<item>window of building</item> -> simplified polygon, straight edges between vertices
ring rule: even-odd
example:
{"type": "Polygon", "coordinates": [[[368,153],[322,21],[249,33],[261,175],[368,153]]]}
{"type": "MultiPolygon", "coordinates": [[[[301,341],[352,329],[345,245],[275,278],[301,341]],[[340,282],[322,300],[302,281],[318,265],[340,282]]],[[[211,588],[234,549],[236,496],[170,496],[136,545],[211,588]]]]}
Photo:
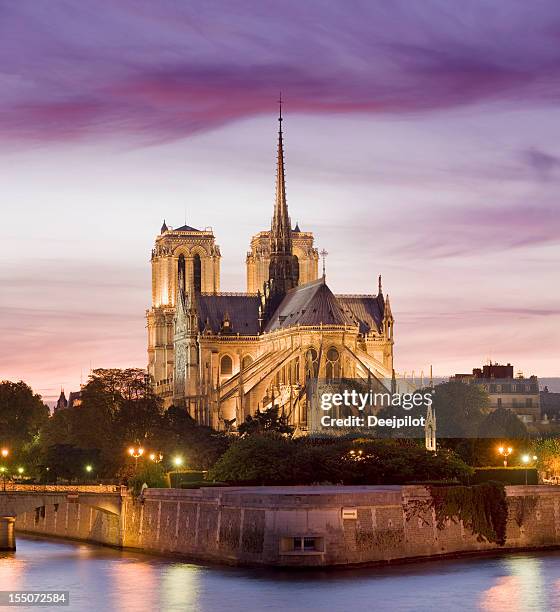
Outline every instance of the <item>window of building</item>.
{"type": "Polygon", "coordinates": [[[185,265],[185,258],[183,254],[180,254],[178,261],[178,274],[179,286],[180,290],[185,291],[185,279],[186,273],[185,275],[186,270],[185,265]]]}
{"type": "Polygon", "coordinates": [[[201,279],[202,276],[201,271],[201,259],[199,254],[195,254],[193,258],[193,278],[194,288],[196,292],[201,292],[201,288],[202,284],[201,279]]]}
{"type": "Polygon", "coordinates": [[[253,360],[251,356],[249,355],[247,355],[243,357],[242,362],[242,368],[243,370],[249,367],[253,362],[253,360]]]}
{"type": "Polygon", "coordinates": [[[502,398],[497,398],[497,406],[500,407],[502,406],[502,398]]]}
{"type": "Polygon", "coordinates": [[[302,552],[309,552],[316,551],[320,550],[319,542],[320,538],[310,537],[293,537],[292,540],[292,550],[295,552],[301,551],[302,552]]]}
{"type": "Polygon", "coordinates": [[[326,357],[326,380],[332,380],[340,377],[340,358],[338,350],[334,346],[328,349],[326,357]]]}
{"type": "Polygon", "coordinates": [[[220,373],[222,376],[231,375],[233,370],[233,363],[231,357],[225,354],[221,359],[220,364],[220,373]]]}
{"type": "Polygon", "coordinates": [[[526,398],[526,399],[525,403],[526,407],[531,408],[533,404],[533,402],[532,398],[526,398]]]}

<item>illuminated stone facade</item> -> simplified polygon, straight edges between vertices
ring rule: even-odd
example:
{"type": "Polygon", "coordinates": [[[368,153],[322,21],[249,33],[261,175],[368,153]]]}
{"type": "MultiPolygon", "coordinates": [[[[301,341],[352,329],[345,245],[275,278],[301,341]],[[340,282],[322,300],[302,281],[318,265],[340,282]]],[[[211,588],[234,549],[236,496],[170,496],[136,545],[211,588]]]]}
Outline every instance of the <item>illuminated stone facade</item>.
{"type": "Polygon", "coordinates": [[[273,406],[278,407],[301,432],[306,430],[306,381],[311,378],[331,378],[346,377],[390,379],[393,373],[393,319],[388,297],[383,295],[380,278],[376,293],[353,295],[334,295],[323,277],[318,277],[318,255],[311,232],[302,232],[291,224],[286,199],[283,142],[280,116],[275,203],[270,230],[261,232],[252,238],[247,260],[247,293],[224,293],[219,291],[220,253],[211,230],[198,230],[185,226],[176,230],[163,226],[152,254],[152,308],[147,312],[149,372],[154,389],[164,398],[164,406],[181,405],[199,422],[219,429],[234,430],[248,415],[273,406]]]}
{"type": "MultiPolygon", "coordinates": [[[[270,230],[260,232],[252,237],[249,251],[246,258],[247,278],[247,293],[255,293],[262,289],[263,285],[269,278],[270,254],[270,230]]],[[[292,231],[293,251],[299,262],[299,285],[318,279],[318,252],[314,245],[313,232],[301,232],[298,225],[292,231]]]]}

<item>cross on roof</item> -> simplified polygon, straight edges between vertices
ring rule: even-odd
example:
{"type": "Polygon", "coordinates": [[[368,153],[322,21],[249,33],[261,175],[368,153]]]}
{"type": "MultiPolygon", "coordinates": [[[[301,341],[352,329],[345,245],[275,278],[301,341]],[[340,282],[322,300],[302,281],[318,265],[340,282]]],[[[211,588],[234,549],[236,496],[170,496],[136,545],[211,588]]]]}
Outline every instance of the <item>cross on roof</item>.
{"type": "Polygon", "coordinates": [[[322,258],[323,277],[326,277],[326,257],[327,257],[329,253],[324,249],[322,249],[320,253],[319,253],[322,258]]]}

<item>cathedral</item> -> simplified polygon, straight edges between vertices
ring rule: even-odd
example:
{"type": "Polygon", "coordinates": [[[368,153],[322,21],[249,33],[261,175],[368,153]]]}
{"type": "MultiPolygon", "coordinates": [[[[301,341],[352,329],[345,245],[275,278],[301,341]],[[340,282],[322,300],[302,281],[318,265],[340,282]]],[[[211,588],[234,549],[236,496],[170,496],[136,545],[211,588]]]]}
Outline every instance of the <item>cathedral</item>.
{"type": "Polygon", "coordinates": [[[280,111],[277,151],[276,189],[274,207],[270,228],[253,236],[246,259],[247,289],[245,293],[220,292],[220,251],[211,228],[198,229],[185,225],[174,229],[164,222],[152,252],[152,306],[147,313],[149,376],[155,392],[163,398],[165,406],[183,406],[198,423],[233,432],[250,414],[275,406],[303,433],[308,424],[306,384],[309,380],[349,378],[372,380],[390,379],[393,374],[394,323],[388,297],[383,295],[380,277],[376,294],[338,295],[333,293],[326,281],[325,272],[319,277],[318,264],[319,256],[312,233],[292,227],[286,199],[282,115],[280,111]]]}

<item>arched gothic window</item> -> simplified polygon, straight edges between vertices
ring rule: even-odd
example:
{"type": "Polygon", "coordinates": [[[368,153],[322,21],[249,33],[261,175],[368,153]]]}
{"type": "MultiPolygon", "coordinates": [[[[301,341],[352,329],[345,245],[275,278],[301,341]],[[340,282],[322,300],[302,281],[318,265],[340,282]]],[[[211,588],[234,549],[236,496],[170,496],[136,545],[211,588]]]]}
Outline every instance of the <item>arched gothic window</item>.
{"type": "Polygon", "coordinates": [[[223,355],[220,361],[220,372],[221,376],[231,376],[233,369],[233,363],[231,357],[227,355],[223,355]]]}
{"type": "Polygon", "coordinates": [[[199,254],[195,254],[193,258],[193,276],[194,290],[201,293],[202,280],[201,263],[201,259],[199,254]]]}
{"type": "Polygon", "coordinates": [[[340,356],[338,351],[334,346],[328,349],[326,357],[326,379],[329,381],[340,377],[340,356]]]}
{"type": "Polygon", "coordinates": [[[242,362],[242,369],[244,370],[249,367],[252,363],[253,361],[252,357],[249,355],[247,355],[243,357],[242,362]]]}
{"type": "Polygon", "coordinates": [[[183,254],[180,254],[178,261],[178,281],[180,291],[185,291],[186,275],[185,262],[185,258],[183,254]]]}

